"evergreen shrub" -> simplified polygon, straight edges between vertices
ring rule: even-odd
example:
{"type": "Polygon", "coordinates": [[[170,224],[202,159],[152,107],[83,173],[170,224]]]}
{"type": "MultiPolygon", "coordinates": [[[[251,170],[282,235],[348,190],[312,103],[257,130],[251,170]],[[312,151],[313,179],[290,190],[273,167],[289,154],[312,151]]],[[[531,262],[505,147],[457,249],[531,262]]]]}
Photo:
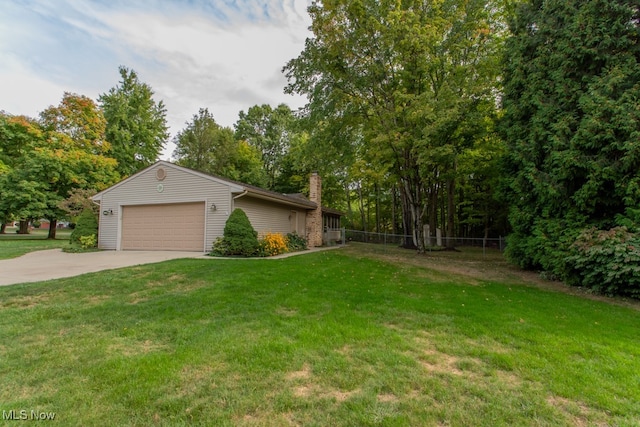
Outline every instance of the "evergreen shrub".
{"type": "Polygon", "coordinates": [[[232,256],[236,255],[243,256],[252,256],[257,254],[259,247],[258,234],[254,229],[244,211],[240,209],[235,209],[228,218],[225,225],[223,237],[218,239],[214,242],[211,254],[218,256],[232,256]]]}
{"type": "Polygon", "coordinates": [[[76,226],[71,234],[70,238],[70,242],[73,244],[81,245],[81,237],[93,236],[97,244],[98,226],[98,220],[96,215],[93,211],[89,209],[85,209],[79,216],[77,221],[76,226]]]}

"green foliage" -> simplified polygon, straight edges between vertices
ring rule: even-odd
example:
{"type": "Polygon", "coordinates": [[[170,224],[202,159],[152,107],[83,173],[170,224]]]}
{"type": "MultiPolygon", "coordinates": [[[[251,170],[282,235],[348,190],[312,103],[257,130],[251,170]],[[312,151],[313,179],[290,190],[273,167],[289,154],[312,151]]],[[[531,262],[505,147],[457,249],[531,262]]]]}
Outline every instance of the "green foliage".
{"type": "Polygon", "coordinates": [[[79,240],[82,249],[86,250],[97,247],[97,236],[95,235],[88,235],[86,236],[80,236],[79,240]]]}
{"type": "Polygon", "coordinates": [[[245,213],[242,209],[235,209],[228,218],[225,225],[223,237],[216,240],[213,245],[212,255],[221,256],[231,256],[235,255],[244,256],[252,256],[256,254],[259,248],[259,243],[256,232],[245,213]]]}
{"type": "Polygon", "coordinates": [[[140,82],[136,72],[122,66],[118,69],[121,77],[119,85],[100,95],[99,100],[107,122],[106,127],[106,139],[111,145],[109,155],[117,160],[117,170],[123,176],[128,176],[155,162],[169,136],[166,121],[166,108],[162,101],[156,102],[153,98],[154,92],[148,84],[140,82]]]}
{"type": "Polygon", "coordinates": [[[314,37],[309,39],[301,55],[287,64],[284,70],[289,81],[288,91],[306,94],[309,98],[310,122],[322,133],[326,128],[339,160],[342,156],[355,160],[351,165],[343,165],[343,172],[353,165],[370,185],[362,185],[358,180],[345,184],[375,193],[381,183],[399,190],[405,231],[413,234],[419,250],[423,250],[422,229],[426,205],[432,205],[432,212],[437,210],[439,193],[446,188],[449,233],[453,233],[458,155],[473,144],[478,135],[486,131],[486,120],[492,118],[495,110],[503,27],[501,2],[447,0],[435,2],[411,1],[342,0],[329,2],[313,2],[309,9],[314,37]]]}
{"type": "Polygon", "coordinates": [[[308,249],[307,245],[308,243],[306,239],[295,232],[289,233],[285,236],[286,241],[287,251],[292,252],[304,250],[308,249]]]}
{"type": "Polygon", "coordinates": [[[567,283],[587,287],[597,292],[609,295],[625,295],[640,298],[640,235],[629,231],[626,227],[616,227],[609,230],[599,230],[593,227],[583,231],[571,246],[565,262],[565,275],[567,283]]]}
{"type": "Polygon", "coordinates": [[[296,118],[290,108],[284,104],[280,104],[274,110],[269,104],[252,106],[246,113],[242,110],[239,114],[239,119],[235,125],[235,135],[236,139],[245,141],[260,153],[262,162],[262,168],[266,173],[266,188],[274,190],[277,181],[283,179],[283,163],[291,143],[292,139],[296,137],[296,118]]]}
{"type": "Polygon", "coordinates": [[[91,197],[96,194],[96,191],[92,189],[77,189],[77,188],[70,191],[69,196],[58,204],[58,207],[65,212],[67,218],[71,219],[73,223],[77,221],[76,217],[80,215],[85,209],[89,209],[98,214],[99,210],[99,206],[91,200],[91,197]]]}
{"type": "Polygon", "coordinates": [[[88,153],[97,154],[103,154],[108,151],[109,145],[105,140],[106,121],[102,111],[93,100],[85,96],[65,92],[59,106],[51,106],[42,112],[40,116],[42,127],[47,132],[67,135],[73,142],[74,147],[88,153]]]}
{"type": "MultiPolygon", "coordinates": [[[[509,239],[507,256],[522,267],[546,270],[563,277],[563,262],[582,229],[593,227],[606,231],[617,225],[633,222],[640,194],[640,150],[637,143],[640,132],[640,111],[637,106],[640,95],[640,46],[638,8],[628,1],[576,0],[535,0],[520,4],[511,26],[512,35],[506,46],[504,66],[504,114],[503,131],[509,146],[504,174],[511,206],[509,217],[514,233],[509,239]]],[[[584,279],[573,269],[574,277],[565,277],[570,282],[580,282],[584,279]]]]}
{"type": "Polygon", "coordinates": [[[233,130],[217,124],[212,114],[205,108],[200,110],[187,125],[187,127],[179,132],[173,140],[176,146],[173,155],[179,165],[214,175],[221,176],[253,185],[262,186],[266,180],[258,149],[249,145],[244,141],[239,141],[235,139],[233,130]]]}
{"type": "MultiPolygon", "coordinates": [[[[92,100],[83,96],[66,93],[59,105],[49,107],[40,114],[40,123],[25,117],[1,115],[0,120],[0,160],[5,166],[0,174],[0,221],[15,219],[23,221],[46,218],[52,221],[67,216],[58,204],[76,190],[93,191],[101,190],[121,179],[115,169],[116,161],[103,155],[109,146],[104,139],[105,120],[100,110],[92,100]]],[[[55,238],[56,227],[50,227],[49,238],[55,238]]]]}
{"type": "Polygon", "coordinates": [[[93,236],[97,242],[98,226],[98,220],[96,215],[93,211],[89,209],[85,209],[78,218],[78,221],[75,228],[71,234],[70,239],[71,244],[77,244],[82,245],[81,237],[93,236]]]}

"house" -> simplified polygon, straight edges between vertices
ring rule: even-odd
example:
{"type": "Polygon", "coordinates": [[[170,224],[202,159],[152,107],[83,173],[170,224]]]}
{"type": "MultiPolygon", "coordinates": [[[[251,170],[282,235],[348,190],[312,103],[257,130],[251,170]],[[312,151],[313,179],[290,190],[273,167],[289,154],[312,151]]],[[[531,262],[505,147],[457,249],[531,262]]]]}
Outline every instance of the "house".
{"type": "Polygon", "coordinates": [[[216,238],[221,237],[228,217],[234,209],[239,208],[246,213],[252,225],[261,236],[270,231],[285,234],[294,232],[307,238],[309,247],[321,246],[323,242],[323,224],[339,222],[340,212],[321,208],[321,178],[316,172],[310,176],[310,199],[300,195],[286,195],[199,172],[164,161],[160,161],[93,196],[92,200],[100,205],[98,245],[100,249],[121,250],[173,250],[209,252],[216,238]]]}

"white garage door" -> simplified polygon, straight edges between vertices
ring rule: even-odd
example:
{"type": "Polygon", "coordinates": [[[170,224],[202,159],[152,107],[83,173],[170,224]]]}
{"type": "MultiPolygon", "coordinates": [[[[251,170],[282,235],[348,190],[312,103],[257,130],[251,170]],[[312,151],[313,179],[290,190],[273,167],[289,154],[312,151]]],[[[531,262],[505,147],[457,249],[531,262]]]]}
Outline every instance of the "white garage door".
{"type": "Polygon", "coordinates": [[[189,203],[154,205],[130,206],[123,207],[121,244],[122,250],[169,250],[192,251],[204,251],[205,207],[204,201],[196,203],[189,203]]]}

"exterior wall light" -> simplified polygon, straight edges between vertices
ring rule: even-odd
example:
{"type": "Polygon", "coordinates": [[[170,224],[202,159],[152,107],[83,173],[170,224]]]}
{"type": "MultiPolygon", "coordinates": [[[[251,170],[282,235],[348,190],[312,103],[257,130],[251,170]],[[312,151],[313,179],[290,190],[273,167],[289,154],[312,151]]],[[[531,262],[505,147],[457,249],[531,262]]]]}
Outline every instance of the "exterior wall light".
{"type": "Polygon", "coordinates": [[[217,209],[217,205],[216,207],[215,203],[212,203],[211,205],[211,209],[212,211],[216,211],[217,209]]]}
{"type": "Polygon", "coordinates": [[[103,215],[107,216],[108,215],[113,215],[113,211],[112,209],[108,209],[103,211],[103,215]]]}

